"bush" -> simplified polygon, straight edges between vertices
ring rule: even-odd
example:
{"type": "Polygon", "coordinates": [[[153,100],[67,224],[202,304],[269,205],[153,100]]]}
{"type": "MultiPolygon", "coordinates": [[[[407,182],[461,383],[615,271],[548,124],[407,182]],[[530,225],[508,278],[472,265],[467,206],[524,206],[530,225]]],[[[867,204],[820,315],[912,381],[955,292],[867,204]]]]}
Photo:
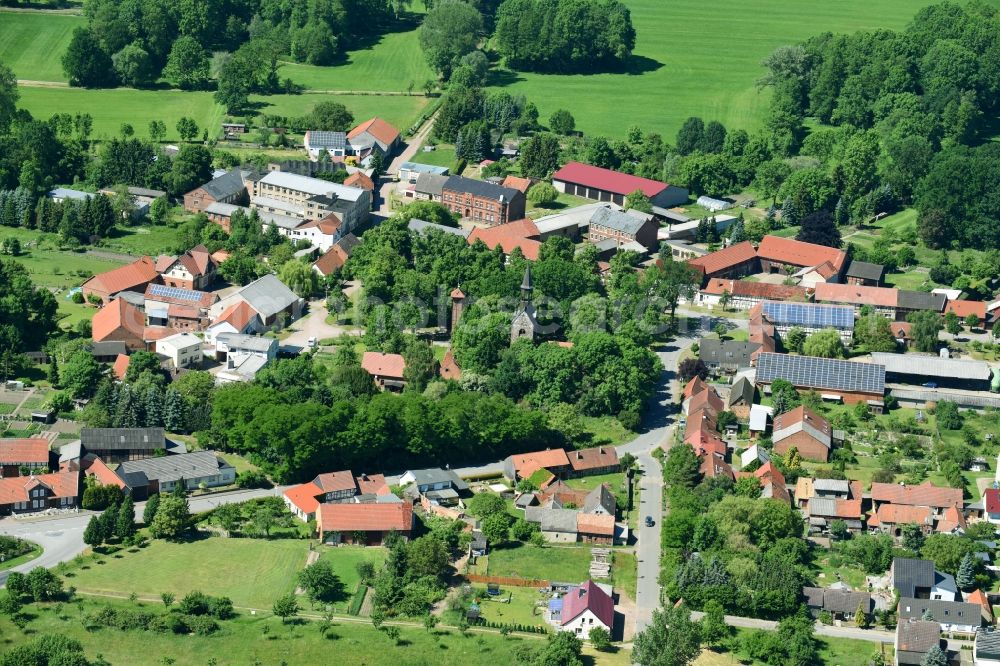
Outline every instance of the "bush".
{"type": "Polygon", "coordinates": [[[227,597],[210,597],[208,604],[208,614],[220,620],[224,620],[229,619],[235,616],[235,612],[232,600],[227,597]]]}
{"type": "Polygon", "coordinates": [[[178,606],[179,610],[186,615],[206,615],[209,611],[210,597],[199,591],[192,591],[183,598],[178,606]]]}
{"type": "Polygon", "coordinates": [[[212,617],[206,616],[192,616],[190,615],[183,618],[183,622],[191,633],[202,636],[209,635],[218,630],[219,626],[217,622],[212,617]]]}
{"type": "Polygon", "coordinates": [[[237,476],[236,483],[238,487],[250,489],[255,488],[271,488],[272,485],[264,473],[258,470],[253,470],[240,473],[237,476]]]}

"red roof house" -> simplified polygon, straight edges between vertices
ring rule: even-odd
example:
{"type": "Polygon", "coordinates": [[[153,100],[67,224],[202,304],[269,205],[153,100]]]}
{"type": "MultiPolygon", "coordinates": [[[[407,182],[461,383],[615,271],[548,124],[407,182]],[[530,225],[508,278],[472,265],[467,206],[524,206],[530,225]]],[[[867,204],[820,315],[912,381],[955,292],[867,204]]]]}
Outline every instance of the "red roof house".
{"type": "Polygon", "coordinates": [[[388,534],[394,531],[406,538],[410,536],[413,526],[413,504],[408,501],[394,503],[349,503],[321,504],[316,512],[317,530],[321,540],[329,544],[348,543],[367,545],[381,545],[388,534]]]}
{"type": "Polygon", "coordinates": [[[125,291],[132,291],[143,292],[149,283],[157,281],[159,277],[154,261],[149,256],[144,256],[134,262],[94,276],[85,282],[82,287],[83,296],[89,300],[92,295],[100,298],[102,303],[108,303],[119,293],[125,291]]]}
{"type": "Polygon", "coordinates": [[[95,342],[114,341],[120,341],[125,343],[127,348],[131,350],[145,350],[144,334],[145,318],[142,312],[123,299],[118,298],[98,311],[92,319],[92,338],[95,342]]]}
{"type": "Polygon", "coordinates": [[[399,354],[390,354],[378,352],[365,352],[362,358],[361,367],[368,372],[381,387],[401,388],[403,382],[406,363],[404,357],[399,354]]]}
{"type": "Polygon", "coordinates": [[[570,162],[553,174],[552,181],[554,187],[561,192],[590,199],[613,202],[622,206],[626,197],[633,192],[640,191],[652,201],[655,206],[669,207],[688,202],[688,190],[657,181],[577,162],[570,162]]]}
{"type": "Polygon", "coordinates": [[[562,608],[560,614],[560,630],[572,632],[586,637],[594,626],[601,626],[610,632],[614,625],[614,603],[612,598],[593,581],[589,580],[579,586],[570,588],[562,599],[562,608]]]}
{"type": "Polygon", "coordinates": [[[541,244],[538,240],[540,234],[534,222],[527,218],[488,228],[475,228],[467,238],[468,245],[474,245],[477,240],[482,241],[491,251],[499,244],[505,254],[510,255],[515,248],[519,248],[527,260],[532,261],[537,260],[541,244]]]}
{"type": "Polygon", "coordinates": [[[0,439],[0,476],[6,477],[13,476],[18,476],[21,467],[27,467],[33,470],[40,470],[47,471],[49,464],[49,441],[42,438],[13,438],[11,439],[0,439]]]}
{"type": "Polygon", "coordinates": [[[757,253],[750,241],[744,241],[703,256],[688,260],[688,264],[698,270],[705,278],[724,277],[739,277],[754,272],[758,266],[757,253]]]}
{"type": "Polygon", "coordinates": [[[828,261],[839,276],[845,267],[847,256],[845,251],[829,247],[781,237],[768,235],[763,238],[757,249],[757,254],[761,262],[763,272],[772,272],[783,269],[784,265],[802,268],[809,267],[817,267],[828,261]]]}
{"type": "Polygon", "coordinates": [[[0,513],[24,513],[42,511],[49,508],[68,508],[76,506],[79,492],[80,478],[79,472],[74,470],[61,471],[61,472],[20,477],[0,478],[0,513]]]}
{"type": "Polygon", "coordinates": [[[389,496],[391,492],[384,476],[380,474],[372,475],[363,474],[355,477],[350,470],[333,472],[320,474],[311,481],[291,487],[284,492],[283,497],[290,511],[301,519],[307,521],[314,519],[321,504],[332,502],[343,502],[360,495],[389,496]]]}

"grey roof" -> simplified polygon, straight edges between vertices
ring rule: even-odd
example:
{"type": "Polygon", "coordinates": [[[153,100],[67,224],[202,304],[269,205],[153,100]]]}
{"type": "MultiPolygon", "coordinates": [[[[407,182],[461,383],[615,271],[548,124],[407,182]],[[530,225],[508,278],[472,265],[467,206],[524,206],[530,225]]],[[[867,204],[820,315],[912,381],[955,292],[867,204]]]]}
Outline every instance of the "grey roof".
{"type": "Polygon", "coordinates": [[[420,173],[417,178],[414,187],[416,192],[433,196],[440,197],[444,186],[448,181],[450,177],[442,174],[428,173],[420,173]]]}
{"type": "Polygon", "coordinates": [[[808,511],[810,516],[837,517],[837,500],[833,498],[813,497],[808,501],[808,511]]]}
{"type": "Polygon", "coordinates": [[[78,200],[84,200],[94,197],[93,193],[86,192],[65,188],[55,188],[48,193],[48,198],[54,198],[78,200]]]}
{"type": "Polygon", "coordinates": [[[463,491],[468,489],[467,483],[460,478],[453,470],[447,470],[439,468],[426,468],[428,469],[412,470],[407,471],[414,477],[416,486],[428,485],[445,482],[449,482],[454,486],[456,490],[463,491]]]}
{"type": "Polygon", "coordinates": [[[884,366],[887,373],[915,375],[921,377],[939,377],[988,381],[991,376],[991,370],[989,364],[983,361],[946,358],[942,358],[936,355],[918,354],[898,354],[881,352],[871,353],[873,361],[884,366]]]}
{"type": "Polygon", "coordinates": [[[746,377],[741,377],[732,385],[727,402],[727,408],[739,403],[742,403],[748,406],[752,405],[755,389],[753,383],[746,377]]]}
{"type": "Polygon", "coordinates": [[[836,479],[815,479],[813,482],[813,489],[819,491],[826,491],[846,494],[850,491],[849,481],[836,479]]]}
{"type": "Polygon", "coordinates": [[[93,342],[91,346],[91,352],[93,356],[109,356],[121,354],[128,354],[127,347],[123,341],[106,341],[102,342],[93,342]]]}
{"type": "Polygon", "coordinates": [[[80,433],[81,442],[84,448],[90,450],[139,450],[164,449],[166,445],[163,428],[156,427],[152,428],[83,428],[80,433]]]}
{"type": "Polygon", "coordinates": [[[731,340],[721,341],[716,338],[700,338],[699,343],[699,358],[708,364],[735,365],[739,367],[750,367],[751,355],[761,347],[760,343],[731,340]]]}
{"type": "Polygon", "coordinates": [[[494,184],[484,181],[457,176],[450,176],[444,184],[442,190],[446,189],[451,191],[471,194],[478,197],[508,202],[521,194],[518,190],[494,184]]]}
{"type": "Polygon", "coordinates": [[[449,168],[444,166],[431,165],[413,162],[404,162],[399,168],[400,171],[406,171],[415,172],[419,174],[427,173],[430,174],[443,175],[448,173],[449,168]]]}
{"type": "Polygon", "coordinates": [[[521,508],[525,508],[532,505],[537,504],[537,498],[534,493],[528,492],[530,493],[525,493],[517,497],[515,501],[515,506],[521,508]]]}
{"type": "Polygon", "coordinates": [[[606,485],[601,484],[588,493],[585,499],[582,509],[584,513],[594,513],[600,506],[609,515],[614,516],[616,512],[616,499],[614,495],[606,485]]]}
{"type": "Polygon", "coordinates": [[[144,307],[146,299],[144,293],[133,291],[125,291],[117,293],[117,296],[130,304],[140,308],[144,307]]]}
{"type": "Polygon", "coordinates": [[[268,274],[242,288],[237,294],[244,300],[265,319],[279,313],[300,300],[292,291],[273,274],[268,274]]]}
{"type": "Polygon", "coordinates": [[[869,593],[830,589],[826,589],[824,595],[824,600],[823,609],[832,612],[853,614],[857,611],[859,604],[863,607],[866,613],[873,611],[871,595],[869,593]]]}
{"type": "Polygon", "coordinates": [[[885,383],[885,367],[878,364],[804,356],[793,356],[775,353],[762,353],[758,356],[756,379],[758,383],[768,384],[779,378],[787,380],[797,387],[815,388],[841,391],[880,394],[884,393],[885,383]]]}
{"type": "Polygon", "coordinates": [[[232,467],[211,451],[198,451],[192,453],[122,462],[117,470],[120,477],[124,474],[144,474],[147,479],[162,482],[173,482],[182,478],[191,480],[219,474],[220,470],[232,467]]]}
{"type": "Polygon", "coordinates": [[[544,532],[550,532],[577,533],[577,518],[578,512],[574,509],[564,509],[542,508],[540,509],[528,509],[527,511],[537,512],[536,515],[540,524],[540,529],[544,532]]]}
{"type": "Polygon", "coordinates": [[[249,209],[242,206],[227,203],[213,202],[204,209],[205,214],[213,214],[227,217],[231,217],[237,210],[241,210],[245,212],[249,213],[249,209]]]}
{"type": "Polygon", "coordinates": [[[235,195],[241,192],[245,186],[243,176],[239,169],[233,169],[228,172],[204,184],[202,188],[215,199],[227,198],[235,195]]]}
{"type": "Polygon", "coordinates": [[[898,614],[900,619],[916,618],[921,619],[925,613],[929,611],[931,619],[939,623],[977,626],[981,624],[982,618],[982,608],[979,604],[964,602],[901,597],[899,601],[898,614]]]}
{"type": "Polygon", "coordinates": [[[885,267],[882,265],[855,260],[852,261],[846,272],[846,276],[867,280],[881,281],[885,273],[885,267]]]}
{"type": "Polygon", "coordinates": [[[934,587],[940,589],[949,591],[957,595],[958,593],[958,588],[954,577],[947,573],[935,570],[935,578],[934,587]]]}
{"type": "Polygon", "coordinates": [[[892,562],[893,586],[899,591],[901,596],[913,596],[917,588],[931,588],[935,580],[934,564],[929,560],[910,558],[895,557],[892,562]]]}
{"type": "Polygon", "coordinates": [[[917,619],[911,619],[904,622],[899,622],[897,626],[897,642],[899,651],[900,663],[911,664],[919,664],[922,656],[932,647],[940,643],[940,626],[938,622],[924,621],[917,619]],[[915,653],[919,656],[912,657],[904,662],[902,653],[915,653]]]}
{"type": "Polygon", "coordinates": [[[943,311],[947,301],[947,296],[941,293],[923,292],[904,290],[900,290],[897,294],[897,307],[902,309],[913,310],[926,310],[938,312],[943,311]]]}
{"type": "Polygon", "coordinates": [[[329,149],[346,149],[347,137],[345,132],[326,131],[318,130],[309,130],[309,142],[311,147],[319,147],[329,149]]]}
{"type": "Polygon", "coordinates": [[[900,400],[908,400],[924,402],[934,402],[944,399],[950,400],[962,407],[989,407],[1000,409],[1000,396],[993,394],[988,395],[968,392],[948,393],[940,393],[935,390],[908,389],[893,387],[889,390],[893,396],[900,400]]]}
{"type": "Polygon", "coordinates": [[[817,608],[823,608],[824,588],[814,587],[803,587],[802,593],[805,598],[805,602],[807,606],[817,608]]]}
{"type": "Polygon", "coordinates": [[[974,656],[975,660],[985,659],[1000,660],[1000,633],[992,628],[987,628],[980,631],[976,634],[974,656]]]}
{"type": "Polygon", "coordinates": [[[430,230],[437,230],[448,234],[457,235],[467,239],[470,232],[464,229],[447,226],[429,222],[415,218],[411,218],[408,224],[408,230],[419,233],[425,233],[430,230]]]}
{"type": "Polygon", "coordinates": [[[232,333],[221,333],[216,336],[216,340],[224,343],[230,351],[237,349],[260,352],[267,352],[273,347],[277,345],[278,341],[274,338],[261,336],[232,333]]]}
{"type": "Polygon", "coordinates": [[[487,540],[484,534],[478,530],[473,530],[472,535],[472,539],[470,543],[470,548],[477,550],[484,550],[487,546],[487,540]]]}
{"type": "Polygon", "coordinates": [[[649,219],[648,217],[640,217],[626,212],[614,210],[607,208],[600,208],[596,210],[591,218],[591,225],[598,225],[608,227],[629,235],[634,235],[646,224],[649,219]]]}
{"type": "Polygon", "coordinates": [[[59,448],[59,464],[73,460],[77,460],[81,458],[81,443],[79,440],[75,440],[64,445],[59,448]]]}

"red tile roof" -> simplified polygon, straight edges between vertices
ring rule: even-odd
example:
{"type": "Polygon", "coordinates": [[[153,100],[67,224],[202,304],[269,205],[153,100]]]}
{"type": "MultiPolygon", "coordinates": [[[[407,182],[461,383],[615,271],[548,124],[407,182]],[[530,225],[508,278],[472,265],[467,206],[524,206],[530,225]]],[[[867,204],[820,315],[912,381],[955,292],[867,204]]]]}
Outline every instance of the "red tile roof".
{"type": "Polygon", "coordinates": [[[830,436],[830,422],[822,416],[803,405],[801,405],[791,410],[780,414],[774,418],[773,431],[776,435],[779,431],[801,424],[807,424],[826,435],[830,436]]]}
{"type": "Polygon", "coordinates": [[[982,608],[984,616],[988,622],[993,622],[993,610],[986,594],[978,589],[976,589],[966,595],[964,600],[968,603],[974,603],[980,605],[982,608]]]}
{"type": "Polygon", "coordinates": [[[346,251],[340,246],[335,244],[324,254],[314,262],[313,266],[324,276],[328,276],[340,269],[345,265],[349,257],[346,251]]]}
{"type": "Polygon", "coordinates": [[[648,197],[652,198],[667,188],[668,184],[578,162],[570,162],[553,174],[552,180],[568,182],[623,195],[627,195],[637,190],[641,191],[648,197]]]}
{"type": "Polygon", "coordinates": [[[391,490],[383,474],[374,474],[370,475],[364,474],[354,478],[360,494],[373,494],[383,496],[391,494],[391,490]]]}
{"type": "Polygon", "coordinates": [[[461,370],[454,358],[453,351],[449,348],[442,360],[440,366],[439,371],[442,378],[448,380],[458,380],[461,376],[461,370]]]}
{"type": "Polygon", "coordinates": [[[753,246],[748,240],[709,254],[688,260],[688,264],[696,268],[704,275],[712,275],[735,267],[755,259],[757,255],[753,246]]]}
{"type": "Polygon", "coordinates": [[[700,376],[696,376],[688,382],[683,391],[683,397],[685,400],[690,398],[695,394],[707,389],[707,385],[700,376]]]}
{"type": "Polygon", "coordinates": [[[405,368],[405,360],[403,356],[399,354],[389,354],[378,352],[364,352],[361,365],[370,375],[402,380],[405,368]]]}
{"type": "Polygon", "coordinates": [[[317,496],[323,493],[314,483],[310,482],[291,487],[284,492],[284,497],[305,514],[312,514],[316,512],[320,505],[317,496]]]}
{"type": "Polygon", "coordinates": [[[869,526],[877,526],[889,524],[902,524],[911,523],[924,526],[932,525],[932,509],[927,506],[911,506],[891,504],[881,504],[873,515],[869,517],[868,522],[869,526]]]}
{"type": "Polygon", "coordinates": [[[355,138],[359,135],[366,132],[381,142],[390,145],[398,139],[400,135],[399,131],[393,126],[384,120],[378,117],[373,117],[352,129],[348,134],[348,138],[355,138]]]}
{"type": "Polygon", "coordinates": [[[724,402],[714,389],[710,387],[694,394],[689,401],[688,409],[689,413],[693,413],[705,408],[709,409],[717,414],[725,409],[724,402]]]}
{"type": "Polygon", "coordinates": [[[603,623],[608,627],[614,627],[614,604],[613,599],[592,581],[588,580],[580,586],[570,588],[563,598],[563,607],[561,615],[561,624],[567,624],[589,610],[603,623]]]}
{"type": "Polygon", "coordinates": [[[54,498],[69,497],[75,498],[78,494],[79,482],[79,471],[62,471],[61,472],[23,477],[0,478],[0,506],[29,501],[29,490],[43,484],[50,489],[54,498]]]}
{"type": "Polygon", "coordinates": [[[605,537],[613,537],[615,532],[615,520],[613,516],[604,514],[597,514],[577,513],[577,532],[589,535],[595,535],[605,537]]]}
{"type": "Polygon", "coordinates": [[[763,238],[757,250],[757,254],[760,258],[781,263],[803,267],[815,267],[829,261],[838,274],[845,264],[847,255],[843,250],[781,237],[768,235],[763,238]]]}
{"type": "Polygon", "coordinates": [[[123,354],[118,354],[112,367],[112,371],[116,378],[120,380],[124,380],[130,363],[130,356],[123,354]]]}
{"type": "Polygon", "coordinates": [[[321,533],[362,531],[385,532],[392,530],[407,532],[411,530],[413,522],[413,506],[411,502],[367,504],[341,503],[320,505],[317,511],[317,523],[321,533]]]}
{"type": "Polygon", "coordinates": [[[887,483],[873,483],[871,489],[871,496],[873,501],[914,506],[927,506],[941,508],[952,506],[959,508],[963,506],[962,489],[936,487],[927,480],[923,483],[918,485],[911,485],[887,483]]]}
{"type": "Polygon", "coordinates": [[[619,461],[618,454],[614,447],[602,446],[597,447],[572,451],[568,453],[569,462],[573,470],[577,472],[619,466],[619,461]]]}
{"type": "Polygon", "coordinates": [[[353,474],[350,470],[342,470],[335,472],[323,473],[314,478],[313,483],[322,493],[329,493],[345,491],[357,491],[357,486],[353,474]]]}
{"type": "Polygon", "coordinates": [[[704,456],[700,469],[701,474],[707,478],[726,477],[733,480],[735,477],[732,467],[721,458],[713,454],[704,456]]]}
{"type": "Polygon", "coordinates": [[[45,464],[49,463],[49,445],[48,440],[40,438],[15,438],[11,439],[0,439],[0,464],[6,465],[40,463],[45,464]]]}
{"type": "Polygon", "coordinates": [[[118,330],[123,329],[139,340],[143,340],[143,329],[145,325],[145,319],[143,313],[123,299],[117,298],[97,312],[92,320],[92,339],[96,342],[103,341],[118,330]]]}
{"type": "Polygon", "coordinates": [[[944,533],[948,533],[952,532],[956,529],[960,528],[964,530],[967,526],[967,522],[962,511],[954,507],[947,507],[942,513],[935,525],[935,531],[944,533]]]}
{"type": "Polygon", "coordinates": [[[100,483],[104,485],[114,485],[123,490],[126,486],[125,482],[97,456],[93,454],[87,454],[84,458],[81,466],[85,476],[94,478],[100,483]]]}
{"type": "Polygon", "coordinates": [[[867,305],[892,308],[896,307],[898,299],[898,292],[895,288],[877,287],[850,284],[820,283],[815,286],[815,301],[820,302],[830,302],[857,305],[867,305]]]}
{"type": "Polygon", "coordinates": [[[169,318],[198,320],[201,316],[201,312],[198,308],[194,307],[173,304],[169,304],[167,312],[169,318]]]}
{"type": "Polygon", "coordinates": [[[890,322],[890,328],[891,334],[896,338],[908,338],[911,336],[912,326],[909,322],[890,322]]]}
{"type": "Polygon", "coordinates": [[[992,488],[987,488],[984,493],[983,496],[985,504],[985,509],[987,513],[1000,513],[1000,490],[992,488]]]}
{"type": "Polygon", "coordinates": [[[152,342],[172,335],[177,331],[165,326],[148,326],[143,329],[143,340],[146,342],[152,342]]]}
{"type": "Polygon", "coordinates": [[[183,298],[160,294],[153,294],[153,285],[147,285],[145,292],[145,299],[169,304],[190,306],[194,303],[203,308],[208,308],[218,300],[217,294],[210,292],[206,292],[195,290],[186,290],[190,295],[194,295],[198,297],[198,301],[193,301],[188,298],[183,298]]]}
{"type": "Polygon", "coordinates": [[[343,183],[345,186],[354,187],[374,192],[375,184],[371,178],[362,172],[357,171],[346,178],[343,183]]]}
{"type": "Polygon", "coordinates": [[[94,276],[83,285],[85,289],[93,290],[111,294],[143,287],[148,283],[158,278],[155,263],[150,257],[144,256],[132,263],[94,276]]]}
{"type": "Polygon", "coordinates": [[[525,258],[531,261],[537,261],[541,244],[537,239],[540,233],[532,220],[527,218],[488,228],[475,228],[466,239],[470,246],[480,239],[491,251],[499,244],[505,254],[511,254],[515,248],[520,248],[525,258]]]}
{"type": "Polygon", "coordinates": [[[220,315],[212,324],[228,323],[234,327],[238,331],[243,331],[252,319],[258,314],[246,301],[241,300],[228,307],[220,315]]]}
{"type": "Polygon", "coordinates": [[[981,320],[985,319],[986,315],[986,303],[982,301],[956,300],[949,300],[945,308],[945,313],[949,312],[953,312],[958,316],[963,319],[970,314],[977,316],[981,320]]]}
{"type": "Polygon", "coordinates": [[[711,278],[702,292],[709,294],[721,295],[724,291],[728,291],[732,296],[784,301],[791,300],[806,301],[810,292],[805,287],[738,280],[711,278]]]}
{"type": "Polygon", "coordinates": [[[549,469],[569,466],[569,460],[564,449],[550,449],[542,451],[511,455],[511,461],[515,471],[520,478],[526,478],[540,469],[549,469]]]}
{"type": "Polygon", "coordinates": [[[309,221],[298,228],[301,229],[318,228],[323,235],[332,236],[336,234],[342,225],[342,220],[335,214],[331,213],[321,219],[309,221]]]}
{"type": "Polygon", "coordinates": [[[531,180],[528,178],[524,178],[511,175],[507,175],[501,186],[515,189],[519,191],[523,194],[526,194],[531,185],[531,180]]]}

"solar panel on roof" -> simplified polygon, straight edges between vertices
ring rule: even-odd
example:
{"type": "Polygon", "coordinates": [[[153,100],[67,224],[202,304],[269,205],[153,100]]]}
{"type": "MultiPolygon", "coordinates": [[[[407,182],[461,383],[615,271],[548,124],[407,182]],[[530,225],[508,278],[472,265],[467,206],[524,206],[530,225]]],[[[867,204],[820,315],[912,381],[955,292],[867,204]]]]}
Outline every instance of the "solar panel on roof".
{"type": "Polygon", "coordinates": [[[197,302],[201,300],[201,294],[190,290],[162,285],[151,285],[151,295],[188,301],[197,302]]]}
{"type": "Polygon", "coordinates": [[[763,302],[763,313],[773,324],[780,325],[802,326],[812,328],[824,328],[831,327],[844,330],[852,328],[854,324],[854,315],[853,308],[849,306],[819,306],[810,304],[787,302],[770,302],[763,302]]]}
{"type": "Polygon", "coordinates": [[[875,393],[880,394],[884,392],[885,376],[885,367],[879,364],[848,361],[805,356],[792,356],[774,353],[763,353],[758,356],[757,367],[757,382],[769,383],[776,379],[784,379],[796,386],[855,392],[875,393]]]}

